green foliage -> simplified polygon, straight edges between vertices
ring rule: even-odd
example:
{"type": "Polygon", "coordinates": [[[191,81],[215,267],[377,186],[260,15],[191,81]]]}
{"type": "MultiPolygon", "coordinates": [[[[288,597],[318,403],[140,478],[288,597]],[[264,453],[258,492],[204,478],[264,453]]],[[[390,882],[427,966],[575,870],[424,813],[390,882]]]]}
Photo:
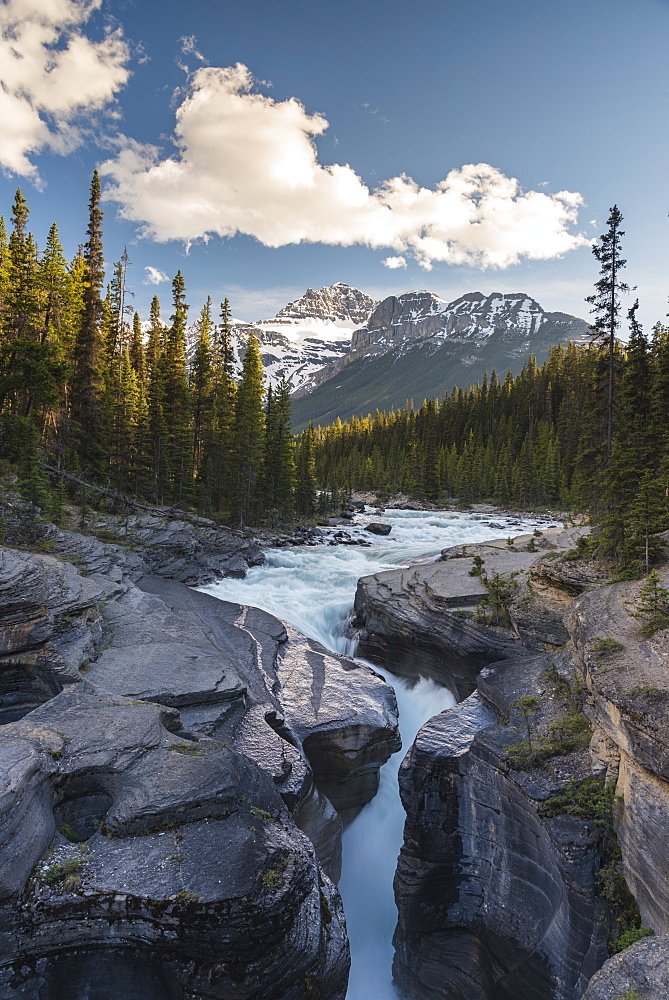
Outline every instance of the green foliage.
{"type": "Polygon", "coordinates": [[[593,638],[592,647],[593,652],[599,657],[622,651],[625,645],[610,637],[605,637],[597,636],[593,638]]]}
{"type": "Polygon", "coordinates": [[[496,573],[490,578],[482,575],[482,580],[487,590],[487,595],[478,603],[476,611],[476,619],[481,624],[491,624],[501,626],[507,626],[511,623],[506,605],[512,595],[514,584],[512,578],[496,573]]]}
{"type": "Polygon", "coordinates": [[[250,810],[253,816],[261,820],[266,823],[272,822],[274,818],[272,814],[268,811],[258,807],[251,805],[250,810]]]}
{"type": "Polygon", "coordinates": [[[472,568],[469,571],[469,575],[473,577],[482,575],[484,565],[485,561],[480,555],[475,555],[473,558],[472,568]]]}
{"type": "Polygon", "coordinates": [[[559,756],[563,756],[576,751],[585,749],[589,745],[592,733],[588,720],[579,710],[569,709],[557,720],[549,724],[543,732],[533,731],[527,722],[528,734],[527,740],[504,747],[506,761],[509,766],[518,770],[538,767],[559,756]]]}
{"type": "Polygon", "coordinates": [[[206,754],[204,750],[200,748],[198,744],[193,744],[180,743],[176,744],[172,744],[166,749],[187,756],[205,756],[206,754]]]}
{"type": "Polygon", "coordinates": [[[651,635],[660,629],[669,628],[669,590],[662,585],[658,571],[654,569],[640,588],[637,600],[637,609],[633,616],[642,619],[642,624],[639,630],[643,635],[651,635]]]}
{"type": "Polygon", "coordinates": [[[548,799],[541,805],[541,813],[548,817],[563,815],[569,815],[591,820],[600,828],[610,827],[612,810],[615,794],[615,779],[606,780],[601,777],[589,777],[578,784],[574,779],[569,783],[564,792],[548,799]]]}
{"type": "Polygon", "coordinates": [[[70,892],[76,890],[80,884],[83,865],[83,855],[65,859],[64,861],[52,864],[42,871],[39,877],[47,886],[70,892]]]}
{"type": "Polygon", "coordinates": [[[561,698],[568,698],[571,694],[571,688],[568,682],[559,672],[557,666],[553,660],[544,675],[547,682],[550,686],[554,695],[561,698]]]}
{"type": "Polygon", "coordinates": [[[285,877],[285,871],[288,860],[287,854],[284,854],[268,869],[263,872],[261,878],[261,882],[264,889],[269,892],[279,889],[284,885],[285,877]]]}
{"type": "MultiPolygon", "coordinates": [[[[646,937],[651,936],[655,933],[652,928],[644,927],[632,927],[623,932],[620,936],[613,940],[610,945],[610,950],[611,954],[615,954],[627,948],[646,937]]],[[[630,994],[635,994],[635,990],[629,990],[625,995],[628,998],[630,994]]]]}

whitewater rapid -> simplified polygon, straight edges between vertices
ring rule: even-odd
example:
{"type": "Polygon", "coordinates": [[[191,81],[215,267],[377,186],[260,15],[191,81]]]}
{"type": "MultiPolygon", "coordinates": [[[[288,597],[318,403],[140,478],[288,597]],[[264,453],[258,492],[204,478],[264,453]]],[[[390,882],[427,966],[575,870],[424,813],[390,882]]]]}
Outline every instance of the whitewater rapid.
{"type": "MultiPolygon", "coordinates": [[[[267,549],[264,565],[250,569],[245,579],[226,579],[199,589],[223,600],[260,607],[285,621],[333,651],[355,656],[355,646],[343,633],[352,609],[357,581],[362,576],[415,563],[433,561],[444,547],[525,533],[536,527],[546,528],[547,520],[468,513],[400,511],[385,511],[381,519],[392,526],[391,534],[385,537],[367,536],[375,542],[371,547],[347,545],[267,549]]],[[[343,866],[340,884],[351,948],[351,970],[346,1000],[398,1000],[392,984],[392,938],[397,918],[393,892],[393,878],[403,835],[404,813],[399,796],[397,774],[402,759],[422,725],[434,715],[455,704],[450,692],[426,678],[412,685],[376,667],[392,683],[397,696],[403,749],[392,757],[381,770],[379,792],[343,834],[343,866]]],[[[371,520],[369,513],[356,518],[358,529],[371,520]]]]}

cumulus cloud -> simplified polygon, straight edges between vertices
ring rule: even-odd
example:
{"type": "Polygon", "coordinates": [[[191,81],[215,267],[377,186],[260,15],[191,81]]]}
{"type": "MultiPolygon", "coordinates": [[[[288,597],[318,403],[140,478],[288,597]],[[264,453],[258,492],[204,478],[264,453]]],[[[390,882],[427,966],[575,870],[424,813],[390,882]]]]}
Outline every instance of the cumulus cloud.
{"type": "Polygon", "coordinates": [[[149,265],[144,268],[146,275],[143,283],[147,285],[158,285],[163,283],[169,281],[168,275],[160,269],[149,265]]]}
{"type": "Polygon", "coordinates": [[[381,261],[384,266],[392,270],[407,267],[407,260],[402,256],[389,256],[381,261]]]}
{"type": "Polygon", "coordinates": [[[192,75],[188,92],[177,109],[173,155],[163,155],[158,148],[128,139],[118,155],[100,168],[109,180],[105,197],[118,203],[121,217],[139,223],[143,235],[158,241],[207,239],[212,235],[248,234],[271,248],[302,242],[391,248],[396,257],[409,252],[428,270],[435,261],[505,268],[522,258],[545,259],[558,256],[586,242],[584,236],[571,232],[582,200],[580,194],[564,191],[553,194],[522,190],[518,182],[488,164],[470,164],[450,171],[432,190],[420,186],[404,173],[370,189],[348,164],[321,165],[314,139],[327,131],[328,123],[321,114],[310,114],[295,97],[281,102],[259,92],[248,67],[241,64],[225,68],[201,67],[192,75]]]}
{"type": "Polygon", "coordinates": [[[127,81],[129,50],[119,30],[108,30],[101,41],[92,41],[82,33],[82,27],[101,5],[102,0],[4,0],[0,5],[0,120],[2,124],[2,141],[0,145],[0,167],[17,174],[35,177],[38,171],[29,157],[47,147],[58,153],[69,153],[81,140],[80,124],[83,115],[103,108],[127,81]]]}

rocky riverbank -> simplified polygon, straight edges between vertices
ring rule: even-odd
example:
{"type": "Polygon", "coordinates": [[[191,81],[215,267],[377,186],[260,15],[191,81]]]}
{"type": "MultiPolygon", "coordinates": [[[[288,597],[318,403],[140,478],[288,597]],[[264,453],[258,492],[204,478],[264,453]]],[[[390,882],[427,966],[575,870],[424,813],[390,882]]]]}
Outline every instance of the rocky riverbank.
{"type": "MultiPolygon", "coordinates": [[[[246,998],[296,1000],[314,996],[344,1000],[348,967],[348,946],[337,880],[342,822],[354,816],[376,791],[379,767],[399,745],[394,692],[373,672],[306,639],[271,615],[194,592],[181,582],[203,582],[222,567],[236,574],[260,555],[252,539],[208,525],[167,523],[144,516],[113,520],[105,516],[104,539],[48,527],[29,540],[41,553],[0,547],[0,755],[3,759],[0,822],[0,999],[33,999],[99,989],[112,975],[127,1000],[246,998]]],[[[6,538],[24,540],[30,513],[8,504],[4,512],[6,538]]]]}
{"type": "Polygon", "coordinates": [[[665,835],[669,806],[665,709],[669,700],[666,630],[644,638],[636,617],[639,583],[607,584],[604,573],[579,557],[578,540],[588,529],[548,530],[507,543],[461,546],[444,552],[437,563],[377,574],[359,581],[355,621],[364,649],[382,659],[400,658],[408,675],[417,669],[416,651],[427,654],[434,675],[456,687],[464,701],[431,720],[421,731],[402,765],[400,781],[407,819],[395,886],[399,913],[394,974],[401,993],[416,1000],[576,1000],[581,997],[611,1000],[633,988],[645,1000],[663,995],[655,989],[669,970],[667,939],[639,942],[635,950],[652,949],[652,973],[644,978],[642,961],[616,957],[588,982],[607,958],[607,945],[624,946],[623,930],[639,924],[666,935],[669,910],[669,859],[665,835]]]}

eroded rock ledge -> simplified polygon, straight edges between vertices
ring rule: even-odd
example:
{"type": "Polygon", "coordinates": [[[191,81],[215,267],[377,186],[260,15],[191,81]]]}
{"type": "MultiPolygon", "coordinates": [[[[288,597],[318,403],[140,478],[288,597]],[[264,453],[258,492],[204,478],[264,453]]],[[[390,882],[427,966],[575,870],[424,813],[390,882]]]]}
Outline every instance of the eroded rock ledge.
{"type": "MultiPolygon", "coordinates": [[[[408,818],[395,883],[399,915],[394,976],[403,995],[420,1000],[578,1000],[606,958],[605,908],[596,879],[601,862],[596,824],[585,816],[551,815],[545,801],[587,778],[614,779],[617,797],[614,818],[626,879],[638,902],[643,923],[659,934],[669,933],[669,864],[665,833],[669,825],[669,747],[666,724],[669,689],[667,632],[645,639],[634,616],[639,583],[607,585],[604,573],[578,558],[573,548],[584,529],[546,531],[536,538],[447,549],[439,562],[361,579],[356,600],[357,626],[366,649],[384,659],[400,654],[407,674],[417,669],[413,649],[429,652],[434,676],[453,685],[465,701],[431,720],[420,732],[401,768],[401,790],[408,818]],[[583,708],[593,729],[589,746],[552,756],[543,767],[512,767],[506,748],[527,738],[525,721],[512,704],[522,695],[538,699],[530,721],[534,733],[547,733],[566,711],[552,685],[556,680],[586,687],[583,708]],[[506,629],[471,613],[489,593],[479,577],[468,575],[475,555],[484,559],[489,581],[498,572],[508,586],[506,629]]],[[[645,1000],[659,998],[669,962],[666,938],[645,941],[607,963],[586,992],[587,1000],[610,1000],[633,988],[645,1000]],[[637,955],[652,957],[653,974],[644,978],[637,955]],[[610,971],[625,969],[626,980],[610,971]]]]}
{"type": "Polygon", "coordinates": [[[60,531],[53,546],[76,561],[0,548],[0,998],[34,1000],[98,988],[112,977],[125,1000],[228,1000],[302,1000],[306,995],[344,1000],[348,968],[348,945],[339,895],[332,881],[338,874],[342,820],[355,814],[376,790],[379,766],[399,747],[394,693],[373,671],[319,647],[265,612],[219,601],[175,581],[147,575],[151,563],[128,547],[60,531]]]}

